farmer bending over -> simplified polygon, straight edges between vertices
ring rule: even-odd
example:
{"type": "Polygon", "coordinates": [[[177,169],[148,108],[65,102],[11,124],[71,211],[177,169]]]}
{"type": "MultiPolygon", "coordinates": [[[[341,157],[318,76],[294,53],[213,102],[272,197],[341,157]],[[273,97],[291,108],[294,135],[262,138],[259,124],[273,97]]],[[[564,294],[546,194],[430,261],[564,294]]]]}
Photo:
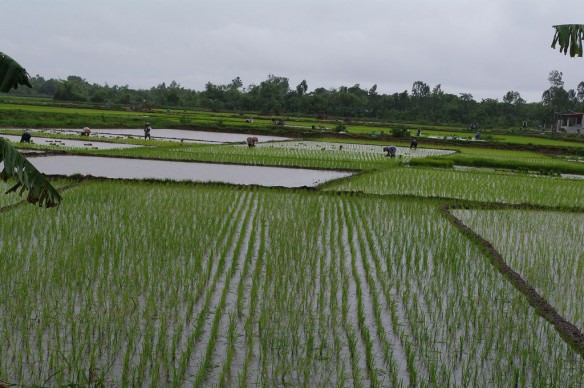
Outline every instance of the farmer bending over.
{"type": "Polygon", "coordinates": [[[388,146],[383,148],[383,152],[387,152],[386,157],[395,158],[397,150],[397,148],[396,147],[392,145],[393,146],[388,146]]]}
{"type": "Polygon", "coordinates": [[[246,140],[248,147],[255,147],[255,145],[258,141],[258,138],[256,137],[248,137],[246,140]]]}
{"type": "Polygon", "coordinates": [[[31,137],[32,137],[29,131],[27,130],[25,130],[21,136],[20,142],[23,143],[23,142],[30,143],[31,141],[31,137]]]}

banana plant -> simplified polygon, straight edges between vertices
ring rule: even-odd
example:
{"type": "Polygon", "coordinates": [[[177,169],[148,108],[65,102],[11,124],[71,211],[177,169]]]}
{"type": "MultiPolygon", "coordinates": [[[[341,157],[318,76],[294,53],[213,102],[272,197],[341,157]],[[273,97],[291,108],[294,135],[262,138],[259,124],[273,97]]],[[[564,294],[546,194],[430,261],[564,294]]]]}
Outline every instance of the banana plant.
{"type": "Polygon", "coordinates": [[[12,89],[17,89],[19,85],[24,85],[30,87],[32,87],[29,80],[27,71],[13,59],[0,51],[0,92],[6,93],[12,89]]]}
{"type": "Polygon", "coordinates": [[[582,41],[584,37],[584,24],[566,24],[564,25],[557,25],[552,27],[556,29],[551,47],[555,49],[557,43],[559,46],[559,50],[565,54],[569,53],[570,57],[576,57],[574,56],[583,57],[583,48],[582,41]]]}
{"type": "MultiPolygon", "coordinates": [[[[0,163],[3,163],[3,168],[0,172],[0,178],[6,182],[9,178],[15,179],[17,183],[6,192],[6,194],[19,190],[20,196],[28,190],[27,200],[31,203],[47,208],[59,205],[61,201],[61,197],[59,193],[50,183],[24,156],[6,140],[0,137],[0,163]]],[[[0,52],[0,92],[7,92],[12,88],[16,89],[20,85],[31,86],[26,70],[10,57],[0,52]]]]}
{"type": "Polygon", "coordinates": [[[33,204],[37,204],[41,207],[49,208],[59,205],[62,199],[59,193],[43,175],[17,150],[6,140],[0,138],[0,162],[3,162],[4,167],[0,173],[0,178],[6,182],[9,178],[13,178],[18,182],[5,193],[7,194],[18,191],[21,196],[28,189],[27,201],[33,204]]]}

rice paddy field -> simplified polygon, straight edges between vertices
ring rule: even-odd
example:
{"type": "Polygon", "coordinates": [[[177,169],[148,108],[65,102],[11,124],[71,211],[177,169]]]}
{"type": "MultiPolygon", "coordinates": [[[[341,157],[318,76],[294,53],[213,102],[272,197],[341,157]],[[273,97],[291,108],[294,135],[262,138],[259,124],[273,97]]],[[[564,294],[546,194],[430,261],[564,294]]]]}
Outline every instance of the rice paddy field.
{"type": "MultiPolygon", "coordinates": [[[[362,386],[581,386],[584,373],[584,347],[581,341],[584,318],[584,180],[484,171],[468,171],[406,166],[413,157],[450,157],[438,150],[402,150],[402,158],[388,160],[376,147],[304,142],[283,142],[254,147],[171,144],[157,147],[95,151],[103,155],[359,170],[358,175],[313,188],[287,189],[188,182],[117,180],[54,180],[64,199],[59,208],[46,210],[20,203],[18,195],[0,195],[0,380],[2,384],[57,386],[73,384],[100,386],[362,386]],[[533,297],[504,276],[493,260],[493,251],[574,328],[572,342],[559,324],[531,303],[533,297]],[[492,247],[465,233],[444,212],[444,207],[455,204],[449,212],[492,247]]],[[[0,191],[11,186],[0,181],[0,191]]]]}
{"type": "Polygon", "coordinates": [[[491,203],[520,203],[545,206],[570,207],[584,207],[584,180],[568,179],[559,177],[530,175],[491,171],[473,171],[411,167],[380,170],[366,173],[347,179],[329,183],[322,189],[329,190],[355,191],[383,195],[409,195],[419,197],[444,198],[491,203]]]}

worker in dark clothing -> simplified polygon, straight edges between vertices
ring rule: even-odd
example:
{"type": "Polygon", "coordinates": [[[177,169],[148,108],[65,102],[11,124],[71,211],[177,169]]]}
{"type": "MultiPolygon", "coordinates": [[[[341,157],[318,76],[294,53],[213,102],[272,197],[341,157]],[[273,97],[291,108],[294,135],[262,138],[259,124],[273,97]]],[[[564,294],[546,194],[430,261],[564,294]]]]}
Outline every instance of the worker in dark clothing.
{"type": "Polygon", "coordinates": [[[27,130],[25,130],[22,135],[20,141],[22,144],[23,142],[30,143],[31,141],[31,137],[32,137],[29,131],[27,130]]]}
{"type": "Polygon", "coordinates": [[[413,137],[410,143],[410,149],[417,149],[417,140],[414,138],[413,137]]]}
{"type": "Polygon", "coordinates": [[[152,127],[151,129],[150,123],[146,123],[144,127],[144,139],[151,139],[151,133],[152,127]]]}
{"type": "Polygon", "coordinates": [[[397,150],[397,148],[396,147],[392,145],[393,146],[388,146],[383,148],[383,152],[387,152],[386,157],[395,158],[397,150]]]}

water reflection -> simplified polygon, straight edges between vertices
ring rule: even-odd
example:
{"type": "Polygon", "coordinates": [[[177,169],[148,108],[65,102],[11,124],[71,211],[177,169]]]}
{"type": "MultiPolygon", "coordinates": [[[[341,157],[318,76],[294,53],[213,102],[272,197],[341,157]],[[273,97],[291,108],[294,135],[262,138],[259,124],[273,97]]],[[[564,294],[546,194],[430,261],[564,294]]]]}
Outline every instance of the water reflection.
{"type": "Polygon", "coordinates": [[[202,182],[218,182],[247,185],[278,186],[290,188],[308,186],[316,186],[327,181],[352,175],[352,173],[336,171],[273,167],[235,165],[204,163],[115,158],[83,156],[64,155],[60,156],[31,157],[30,161],[43,173],[49,175],[68,175],[79,174],[118,179],[159,179],[186,180],[202,182]]]}
{"type": "MultiPolygon", "coordinates": [[[[254,136],[258,137],[261,143],[266,142],[290,140],[285,137],[243,134],[215,132],[187,130],[173,129],[161,129],[153,128],[151,132],[152,139],[160,140],[179,141],[184,141],[200,143],[245,143],[246,138],[250,136],[254,136]]],[[[139,138],[143,138],[144,134],[143,129],[110,128],[112,129],[91,129],[91,137],[126,138],[130,137],[139,138]]],[[[80,134],[81,130],[61,129],[42,130],[46,133],[80,134]]]]}

